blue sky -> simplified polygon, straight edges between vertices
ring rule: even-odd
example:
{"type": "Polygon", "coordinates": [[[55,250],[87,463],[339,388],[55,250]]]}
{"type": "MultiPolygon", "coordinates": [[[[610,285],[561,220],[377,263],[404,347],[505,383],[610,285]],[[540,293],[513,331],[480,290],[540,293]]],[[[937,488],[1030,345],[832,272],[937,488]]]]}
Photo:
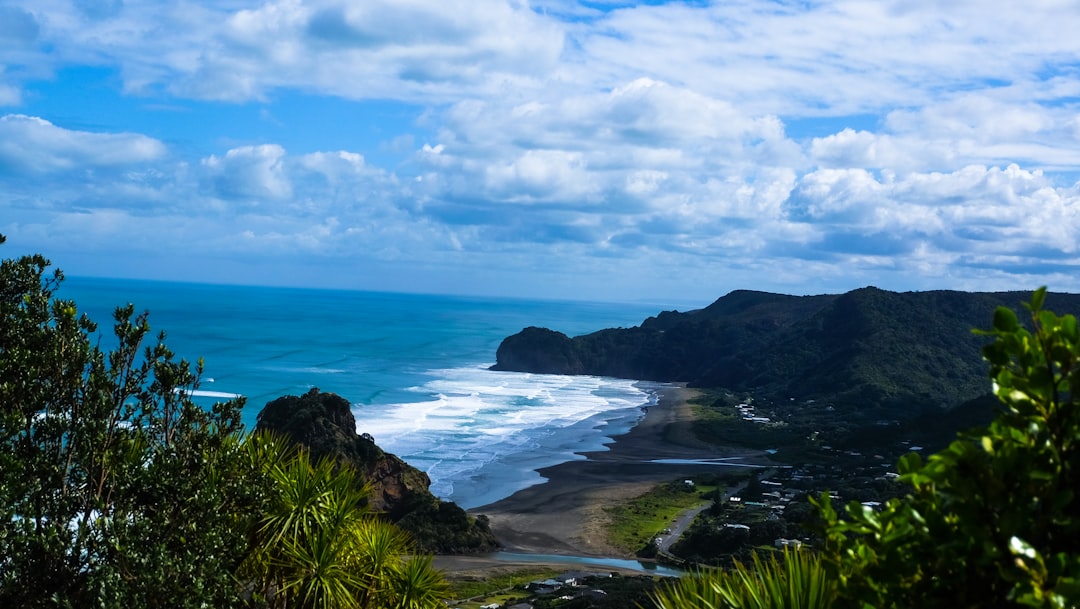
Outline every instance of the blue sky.
{"type": "Polygon", "coordinates": [[[735,288],[802,294],[844,291],[868,285],[897,290],[939,289],[1080,291],[1080,10],[1073,2],[960,0],[651,2],[478,0],[234,0],[165,3],[137,0],[0,0],[0,232],[9,237],[2,256],[41,251],[71,275],[442,293],[703,304],[735,288]]]}

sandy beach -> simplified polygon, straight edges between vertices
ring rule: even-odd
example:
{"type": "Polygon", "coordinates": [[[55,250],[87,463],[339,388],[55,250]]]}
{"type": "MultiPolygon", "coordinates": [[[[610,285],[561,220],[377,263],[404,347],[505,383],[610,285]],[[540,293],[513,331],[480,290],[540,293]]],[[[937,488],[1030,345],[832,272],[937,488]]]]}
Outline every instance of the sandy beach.
{"type": "MultiPolygon", "coordinates": [[[[691,460],[742,457],[741,463],[767,464],[761,452],[728,449],[702,443],[692,435],[689,424],[693,419],[692,409],[687,400],[694,395],[694,390],[678,387],[662,389],[657,404],[649,408],[642,420],[626,434],[617,436],[607,445],[610,450],[582,453],[585,458],[538,470],[546,482],[522,490],[500,501],[470,510],[474,514],[484,514],[489,517],[494,533],[506,551],[536,554],[559,554],[581,556],[632,557],[605,542],[603,531],[607,516],[603,507],[640,495],[659,483],[716,470],[716,465],[653,463],[657,459],[691,460]]],[[[477,559],[452,560],[440,556],[440,567],[450,570],[480,563],[477,559]]]]}

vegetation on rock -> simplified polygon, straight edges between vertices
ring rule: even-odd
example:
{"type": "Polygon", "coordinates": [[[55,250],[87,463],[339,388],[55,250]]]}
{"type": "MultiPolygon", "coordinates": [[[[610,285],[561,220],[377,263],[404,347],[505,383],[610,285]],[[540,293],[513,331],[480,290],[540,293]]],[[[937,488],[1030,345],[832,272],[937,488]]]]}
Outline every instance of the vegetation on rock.
{"type": "Polygon", "coordinates": [[[452,553],[493,551],[497,545],[485,518],[470,516],[453,502],[441,501],[429,492],[430,480],[425,473],[411,466],[396,456],[382,451],[370,436],[357,433],[357,426],[348,401],[340,396],[313,388],[302,396],[284,396],[269,402],[259,414],[256,430],[274,432],[310,451],[313,459],[328,458],[354,469],[369,489],[368,495],[371,507],[411,533],[418,548],[429,552],[452,553]]]}

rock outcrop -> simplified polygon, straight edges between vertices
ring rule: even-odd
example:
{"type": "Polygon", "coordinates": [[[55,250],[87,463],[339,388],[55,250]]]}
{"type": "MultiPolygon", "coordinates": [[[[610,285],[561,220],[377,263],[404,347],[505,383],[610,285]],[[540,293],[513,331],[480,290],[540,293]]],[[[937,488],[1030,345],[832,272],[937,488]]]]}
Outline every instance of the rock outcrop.
{"type": "Polygon", "coordinates": [[[329,456],[354,467],[370,487],[369,506],[412,533],[422,550],[444,553],[486,552],[496,548],[496,543],[484,518],[471,518],[455,503],[442,501],[430,493],[430,479],[427,474],[410,465],[398,457],[379,448],[368,434],[357,434],[357,425],[348,400],[334,393],[324,393],[315,387],[302,396],[284,396],[267,403],[258,416],[256,431],[273,431],[308,449],[314,459],[329,456]]]}

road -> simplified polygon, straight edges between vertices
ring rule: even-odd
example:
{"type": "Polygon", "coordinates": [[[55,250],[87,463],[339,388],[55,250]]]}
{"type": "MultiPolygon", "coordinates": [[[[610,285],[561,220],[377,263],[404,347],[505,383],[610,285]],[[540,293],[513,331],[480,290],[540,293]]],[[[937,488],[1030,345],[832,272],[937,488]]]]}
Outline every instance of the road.
{"type": "MultiPolygon", "coordinates": [[[[670,553],[670,547],[678,540],[681,535],[701,512],[712,506],[708,503],[703,505],[688,509],[679,514],[670,528],[670,533],[660,534],[661,540],[658,548],[660,553],[670,553]]],[[[727,489],[721,496],[720,501],[726,501],[732,496],[742,491],[748,482],[743,481],[738,484],[727,489]]]]}

